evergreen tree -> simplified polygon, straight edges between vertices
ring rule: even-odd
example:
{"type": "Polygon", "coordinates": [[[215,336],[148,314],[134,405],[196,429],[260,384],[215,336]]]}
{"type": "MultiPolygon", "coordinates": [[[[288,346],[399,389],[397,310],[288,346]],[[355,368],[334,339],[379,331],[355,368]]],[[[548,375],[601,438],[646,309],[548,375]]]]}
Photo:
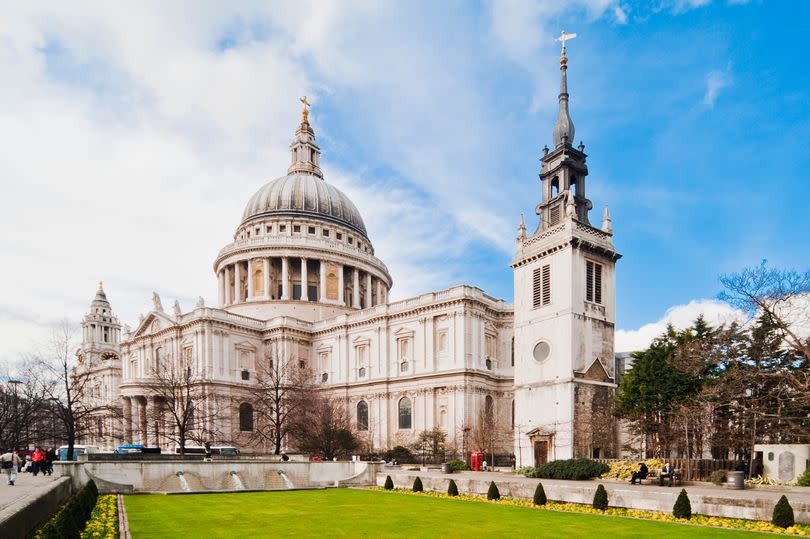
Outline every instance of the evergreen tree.
{"type": "Polygon", "coordinates": [[[386,478],[384,485],[384,489],[386,490],[390,490],[394,489],[394,485],[391,477],[389,474],[386,478]]]}
{"type": "Polygon", "coordinates": [[[413,492],[423,492],[423,487],[420,477],[419,479],[418,475],[414,481],[412,489],[413,492]]]}
{"type": "Polygon", "coordinates": [[[487,496],[487,500],[500,500],[500,494],[498,489],[494,481],[491,481],[488,489],[487,496]]]}
{"type": "Polygon", "coordinates": [[[777,526],[784,528],[792,527],[795,523],[794,516],[794,512],[785,495],[782,495],[774,508],[772,519],[772,523],[777,526]]]}
{"type": "Polygon", "coordinates": [[[673,510],[673,515],[677,518],[687,519],[687,520],[691,519],[691,504],[685,489],[682,489],[674,505],[673,510]]]}
{"type": "Polygon", "coordinates": [[[457,494],[459,494],[457,486],[455,482],[451,479],[448,486],[447,494],[454,497],[459,495],[457,494]]]}
{"type": "Polygon", "coordinates": [[[542,483],[538,483],[534,493],[533,500],[534,505],[545,505],[547,502],[547,498],[542,483]]]}
{"type": "Polygon", "coordinates": [[[593,507],[598,510],[605,511],[608,507],[608,496],[606,491],[603,485],[599,484],[595,493],[593,501],[593,507]]]}

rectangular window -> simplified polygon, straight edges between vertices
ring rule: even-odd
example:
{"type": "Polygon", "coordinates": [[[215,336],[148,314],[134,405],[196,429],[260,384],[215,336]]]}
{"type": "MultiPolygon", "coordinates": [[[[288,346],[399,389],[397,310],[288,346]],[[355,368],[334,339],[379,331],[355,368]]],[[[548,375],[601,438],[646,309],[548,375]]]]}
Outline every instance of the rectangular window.
{"type": "Polygon", "coordinates": [[[586,301],[601,304],[602,302],[602,265],[591,261],[586,261],[586,301]]]}
{"type": "Polygon", "coordinates": [[[353,238],[350,236],[348,236],[348,242],[349,244],[353,244],[353,238]]]}
{"type": "Polygon", "coordinates": [[[342,240],[342,233],[338,232],[336,234],[336,239],[338,240],[342,240]]]}
{"type": "Polygon", "coordinates": [[[322,233],[324,237],[329,237],[330,234],[328,229],[322,229],[322,233]]]}
{"type": "Polygon", "coordinates": [[[309,227],[308,228],[308,233],[313,235],[317,232],[316,231],[315,227],[311,226],[309,227]]]}
{"type": "Polygon", "coordinates": [[[549,209],[549,226],[557,225],[560,221],[560,204],[554,206],[549,209]]]}
{"type": "Polygon", "coordinates": [[[286,232],[286,225],[280,225],[279,227],[279,231],[282,232],[286,232]]]}
{"type": "Polygon", "coordinates": [[[266,227],[266,231],[269,235],[269,233],[272,233],[272,226],[268,226],[266,227]]]}
{"type": "Polygon", "coordinates": [[[535,268],[533,272],[533,308],[544,306],[551,304],[551,278],[550,265],[544,265],[541,267],[535,268]]]}
{"type": "Polygon", "coordinates": [[[301,231],[301,226],[299,225],[293,225],[293,232],[298,233],[302,232],[301,231]]]}

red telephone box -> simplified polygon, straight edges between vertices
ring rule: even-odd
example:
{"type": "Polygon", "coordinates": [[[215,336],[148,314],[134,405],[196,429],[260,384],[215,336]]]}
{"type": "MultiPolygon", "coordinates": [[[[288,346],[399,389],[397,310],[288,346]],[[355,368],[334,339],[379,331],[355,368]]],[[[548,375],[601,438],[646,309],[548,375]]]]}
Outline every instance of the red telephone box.
{"type": "Polygon", "coordinates": [[[484,452],[472,452],[470,456],[470,469],[473,471],[481,471],[482,466],[484,458],[484,452]]]}

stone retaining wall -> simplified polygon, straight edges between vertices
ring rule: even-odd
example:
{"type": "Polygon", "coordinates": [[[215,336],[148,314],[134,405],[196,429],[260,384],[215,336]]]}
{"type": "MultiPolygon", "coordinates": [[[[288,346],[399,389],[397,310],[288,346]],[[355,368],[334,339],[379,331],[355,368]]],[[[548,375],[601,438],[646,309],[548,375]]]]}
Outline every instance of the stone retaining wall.
{"type": "Polygon", "coordinates": [[[24,539],[32,531],[48,520],[56,511],[60,505],[72,492],[72,483],[70,479],[62,477],[43,485],[28,496],[14,503],[0,511],[0,536],[4,539],[24,539]]]}
{"type": "MultiPolygon", "coordinates": [[[[443,474],[383,469],[376,477],[376,486],[383,486],[387,475],[391,475],[396,488],[411,489],[415,478],[419,476],[426,491],[446,492],[450,478],[456,481],[459,492],[485,496],[491,481],[495,481],[502,496],[523,499],[532,499],[537,483],[542,481],[546,495],[549,499],[574,503],[591,504],[599,481],[577,481],[541,480],[503,474],[483,474],[469,473],[443,474]]],[[[774,506],[782,493],[778,491],[735,491],[716,488],[686,486],[693,512],[705,515],[771,521],[774,506]]],[[[611,506],[670,513],[681,489],[677,487],[637,486],[604,481],[603,484],[607,490],[611,506]]],[[[803,524],[810,524],[810,492],[805,493],[785,492],[793,508],[796,521],[803,524]]]]}

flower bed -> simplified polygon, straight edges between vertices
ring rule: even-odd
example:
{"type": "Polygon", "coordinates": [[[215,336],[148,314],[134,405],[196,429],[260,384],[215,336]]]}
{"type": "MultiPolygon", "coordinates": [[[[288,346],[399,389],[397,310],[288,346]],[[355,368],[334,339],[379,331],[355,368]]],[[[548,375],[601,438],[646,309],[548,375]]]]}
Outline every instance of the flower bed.
{"type": "Polygon", "coordinates": [[[118,539],[118,521],[117,498],[115,495],[104,495],[99,497],[84,530],[80,534],[81,539],[118,539]]]}
{"type": "Polygon", "coordinates": [[[692,525],[775,533],[798,536],[810,536],[810,526],[796,525],[784,529],[776,526],[769,522],[706,516],[694,514],[690,520],[676,518],[671,513],[651,512],[633,509],[610,507],[606,511],[597,510],[590,506],[570,503],[549,502],[543,506],[534,505],[533,501],[507,498],[502,498],[498,500],[488,500],[484,497],[465,494],[451,497],[446,494],[437,492],[413,492],[409,490],[397,489],[386,491],[379,486],[372,489],[392,493],[420,496],[428,496],[456,500],[517,506],[545,510],[603,515],[648,520],[671,522],[692,525]]]}

